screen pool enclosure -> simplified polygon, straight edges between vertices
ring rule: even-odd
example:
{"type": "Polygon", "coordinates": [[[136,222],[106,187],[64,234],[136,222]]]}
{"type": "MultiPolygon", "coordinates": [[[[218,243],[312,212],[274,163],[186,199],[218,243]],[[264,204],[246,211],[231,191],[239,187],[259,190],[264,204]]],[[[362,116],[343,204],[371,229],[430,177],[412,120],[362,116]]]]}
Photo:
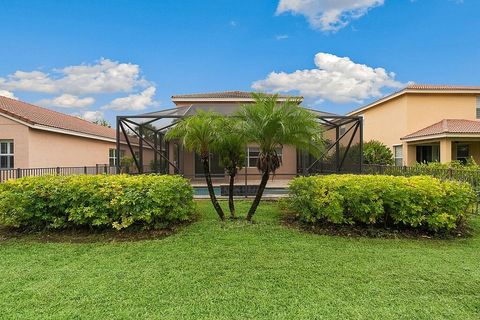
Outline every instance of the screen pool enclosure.
{"type": "MultiPolygon", "coordinates": [[[[149,173],[178,174],[185,175],[185,153],[181,145],[174,141],[165,141],[165,135],[167,131],[183,118],[194,115],[198,109],[214,111],[226,116],[233,114],[238,109],[238,105],[226,104],[216,104],[206,106],[202,104],[177,107],[170,109],[136,115],[118,116],[116,122],[116,151],[117,159],[116,164],[120,172],[125,171],[122,167],[123,159],[127,158],[126,153],[129,152],[129,166],[128,173],[149,173]]],[[[323,127],[323,134],[326,145],[324,152],[320,157],[316,158],[306,152],[298,151],[296,155],[296,171],[287,173],[291,175],[304,175],[338,173],[362,173],[363,155],[363,124],[362,117],[354,116],[343,116],[310,109],[306,109],[312,114],[323,127]]]]}

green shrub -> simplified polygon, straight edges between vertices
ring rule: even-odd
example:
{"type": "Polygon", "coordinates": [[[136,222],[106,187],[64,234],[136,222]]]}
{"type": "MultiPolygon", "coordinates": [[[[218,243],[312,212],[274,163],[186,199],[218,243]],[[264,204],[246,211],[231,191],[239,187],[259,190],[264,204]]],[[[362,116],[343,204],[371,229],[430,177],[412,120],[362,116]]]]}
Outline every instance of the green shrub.
{"type": "Polygon", "coordinates": [[[123,229],[133,225],[140,225],[146,227],[163,227],[190,219],[194,211],[193,190],[188,180],[178,176],[142,175],[135,176],[121,175],[110,176],[106,175],[75,175],[73,176],[57,176],[27,177],[0,184],[0,224],[11,227],[48,228],[90,227],[123,229]]]}
{"type": "Polygon", "coordinates": [[[394,165],[394,158],[391,149],[384,144],[375,140],[371,140],[363,144],[363,148],[364,164],[390,165],[394,165]]]}
{"type": "Polygon", "coordinates": [[[433,231],[443,231],[455,229],[464,216],[467,209],[475,200],[475,194],[469,184],[455,181],[442,181],[433,177],[423,176],[406,177],[375,175],[331,175],[323,176],[297,177],[290,183],[289,188],[291,197],[288,201],[290,208],[297,212],[302,220],[308,223],[313,223],[325,221],[337,224],[379,224],[391,226],[404,226],[414,228],[423,228],[433,231]]]}

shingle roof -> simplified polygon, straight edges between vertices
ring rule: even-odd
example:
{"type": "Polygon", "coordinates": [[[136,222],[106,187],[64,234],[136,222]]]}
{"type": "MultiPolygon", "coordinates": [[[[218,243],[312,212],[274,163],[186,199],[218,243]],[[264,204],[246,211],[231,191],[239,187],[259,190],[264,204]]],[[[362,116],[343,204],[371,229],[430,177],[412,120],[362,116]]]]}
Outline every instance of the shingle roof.
{"type": "Polygon", "coordinates": [[[80,133],[101,137],[103,138],[116,139],[116,130],[114,129],[98,125],[74,116],[68,115],[48,109],[37,106],[24,102],[1,96],[0,97],[0,113],[4,114],[32,125],[38,125],[80,133]]]}
{"type": "Polygon", "coordinates": [[[480,134],[480,121],[469,120],[459,119],[443,119],[443,120],[434,124],[419,130],[415,132],[401,138],[403,140],[424,137],[441,134],[480,134]]]}
{"type": "MultiPolygon", "coordinates": [[[[251,99],[253,92],[237,91],[224,91],[222,92],[199,93],[191,94],[187,94],[175,95],[170,98],[175,99],[180,99],[189,98],[200,99],[204,98],[205,99],[251,99]]],[[[300,96],[296,96],[280,94],[278,96],[281,98],[304,98],[300,96]]],[[[272,95],[271,93],[266,95],[272,95]]]]}

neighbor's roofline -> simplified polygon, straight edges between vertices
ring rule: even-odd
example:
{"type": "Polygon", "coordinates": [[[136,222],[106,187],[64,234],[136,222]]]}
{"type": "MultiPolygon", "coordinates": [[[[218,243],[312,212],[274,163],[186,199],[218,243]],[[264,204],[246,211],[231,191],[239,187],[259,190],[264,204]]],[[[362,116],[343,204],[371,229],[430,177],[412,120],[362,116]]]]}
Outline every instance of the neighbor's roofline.
{"type": "Polygon", "coordinates": [[[379,99],[369,104],[356,109],[346,114],[349,115],[354,115],[365,111],[369,109],[385,102],[393,99],[408,93],[428,93],[451,94],[455,94],[459,93],[463,94],[468,93],[476,93],[480,94],[480,87],[476,88],[462,88],[464,89],[456,88],[449,89],[447,88],[442,89],[428,88],[422,89],[406,87],[398,91],[386,96],[379,99]]]}
{"type": "MultiPolygon", "coordinates": [[[[253,98],[204,98],[196,97],[192,98],[186,97],[177,98],[173,96],[171,98],[173,102],[253,102],[256,100],[253,98]]],[[[303,97],[299,96],[292,96],[290,97],[278,97],[278,101],[285,101],[288,99],[298,99],[303,100],[303,97]]]]}

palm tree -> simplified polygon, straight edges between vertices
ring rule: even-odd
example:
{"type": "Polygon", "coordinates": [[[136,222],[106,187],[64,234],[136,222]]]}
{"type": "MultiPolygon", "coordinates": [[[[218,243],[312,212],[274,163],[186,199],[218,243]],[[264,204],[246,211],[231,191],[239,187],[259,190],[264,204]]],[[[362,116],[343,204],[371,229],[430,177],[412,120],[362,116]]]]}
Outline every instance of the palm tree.
{"type": "Polygon", "coordinates": [[[312,113],[298,106],[301,101],[293,99],[288,99],[283,102],[278,102],[278,95],[269,96],[262,94],[252,94],[255,100],[255,104],[243,105],[238,115],[242,122],[242,127],[247,143],[253,143],[258,144],[260,151],[257,163],[257,167],[262,173],[261,181],[255,198],[247,215],[247,221],[251,220],[259,204],[271,173],[274,173],[281,165],[281,160],[276,150],[286,145],[291,145],[298,149],[307,151],[315,156],[319,156],[323,148],[322,137],[322,127],[312,113]]]}
{"type": "Polygon", "coordinates": [[[216,132],[217,137],[213,145],[213,151],[219,155],[221,164],[223,165],[229,176],[229,204],[230,216],[233,220],[235,217],[235,209],[233,197],[235,176],[239,170],[240,171],[245,160],[245,151],[246,147],[245,138],[242,133],[239,120],[232,117],[224,117],[220,119],[220,125],[216,132]]]}
{"type": "Polygon", "coordinates": [[[223,211],[219,204],[214,191],[210,171],[210,155],[212,146],[217,136],[216,132],[219,126],[221,116],[216,113],[199,110],[195,115],[184,118],[168,131],[165,138],[168,140],[178,139],[185,148],[186,150],[195,152],[200,156],[211,201],[215,209],[221,220],[225,220],[225,216],[223,211]]]}

